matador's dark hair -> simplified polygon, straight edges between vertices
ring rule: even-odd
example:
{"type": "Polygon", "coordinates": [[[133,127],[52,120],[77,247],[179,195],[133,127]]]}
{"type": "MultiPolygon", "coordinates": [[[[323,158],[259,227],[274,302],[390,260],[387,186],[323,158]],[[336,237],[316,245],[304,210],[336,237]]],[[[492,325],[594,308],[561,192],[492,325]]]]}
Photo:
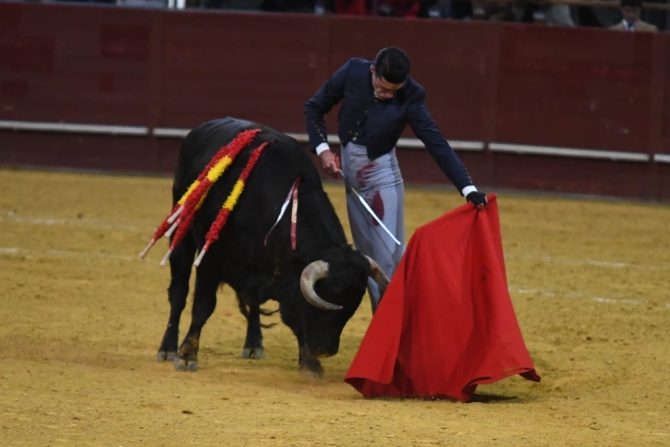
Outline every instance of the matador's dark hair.
{"type": "Polygon", "coordinates": [[[378,52],[374,62],[375,71],[378,76],[382,77],[389,82],[393,84],[399,84],[404,82],[408,76],[410,71],[410,62],[405,52],[399,48],[393,46],[384,48],[378,52]]]}

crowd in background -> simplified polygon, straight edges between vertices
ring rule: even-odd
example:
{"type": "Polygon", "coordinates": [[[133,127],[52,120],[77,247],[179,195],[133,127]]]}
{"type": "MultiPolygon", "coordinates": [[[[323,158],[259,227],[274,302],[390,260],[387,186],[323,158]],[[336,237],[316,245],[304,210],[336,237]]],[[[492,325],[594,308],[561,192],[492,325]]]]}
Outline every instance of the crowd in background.
{"type": "MultiPolygon", "coordinates": [[[[248,11],[365,16],[465,20],[479,20],[503,22],[537,23],[559,26],[574,26],[597,27],[631,31],[661,31],[670,30],[670,11],[643,7],[642,0],[620,0],[620,5],[613,1],[613,7],[591,6],[585,1],[564,0],[562,4],[541,0],[41,0],[57,2],[113,3],[121,6],[172,7],[248,11]]],[[[670,0],[648,0],[644,5],[661,4],[670,7],[670,0]]]]}

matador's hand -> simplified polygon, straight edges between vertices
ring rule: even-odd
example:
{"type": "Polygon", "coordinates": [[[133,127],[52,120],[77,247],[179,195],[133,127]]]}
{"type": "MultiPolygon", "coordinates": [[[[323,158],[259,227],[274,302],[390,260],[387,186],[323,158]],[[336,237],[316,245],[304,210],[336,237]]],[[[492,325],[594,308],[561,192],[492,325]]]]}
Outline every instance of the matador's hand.
{"type": "Polygon", "coordinates": [[[339,176],[340,162],[338,156],[330,150],[324,150],[319,156],[321,161],[322,167],[325,171],[332,175],[334,179],[339,179],[340,175],[339,176]]]}
{"type": "Polygon", "coordinates": [[[486,194],[480,191],[473,191],[466,196],[466,200],[474,204],[478,211],[481,211],[487,203],[486,194]]]}

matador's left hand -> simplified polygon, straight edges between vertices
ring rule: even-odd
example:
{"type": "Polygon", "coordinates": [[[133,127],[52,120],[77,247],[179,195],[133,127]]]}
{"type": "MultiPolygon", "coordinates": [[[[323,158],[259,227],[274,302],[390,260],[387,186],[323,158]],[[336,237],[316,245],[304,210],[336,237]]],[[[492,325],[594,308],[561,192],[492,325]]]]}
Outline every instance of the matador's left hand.
{"type": "Polygon", "coordinates": [[[478,211],[481,211],[487,203],[486,194],[480,191],[473,191],[466,196],[466,200],[474,204],[478,211]]]}

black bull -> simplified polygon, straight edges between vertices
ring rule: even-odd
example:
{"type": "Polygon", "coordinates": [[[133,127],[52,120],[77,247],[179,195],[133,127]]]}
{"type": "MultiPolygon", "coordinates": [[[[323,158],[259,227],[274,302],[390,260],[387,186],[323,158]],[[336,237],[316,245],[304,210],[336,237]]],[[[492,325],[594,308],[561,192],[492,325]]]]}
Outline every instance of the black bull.
{"type": "Polygon", "coordinates": [[[264,355],[260,315],[268,313],[259,307],[270,299],[278,301],[281,319],[297,337],[299,352],[299,368],[321,376],[323,369],[318,359],[338,353],[340,336],[344,327],[361,303],[369,276],[385,288],[388,280],[373,260],[356,251],[348,244],[342,226],[326,193],[310,156],[296,140],[262,125],[229,118],[204,123],[190,132],[181,146],[173,184],[173,205],[179,200],[221,147],[229,143],[241,131],[251,129],[262,130],[213,186],[198,212],[189,232],[170,256],[171,281],[168,290],[170,313],[168,324],[156,360],[174,360],[175,369],[196,371],[201,330],[215,309],[217,288],[225,282],[236,292],[239,306],[248,323],[242,358],[260,358],[264,355]],[[186,303],[192,266],[197,251],[203,247],[206,234],[249,158],[251,150],[268,141],[273,142],[264,151],[249,177],[242,195],[215,243],[209,249],[197,268],[190,329],[178,349],[179,320],[186,303]],[[265,242],[266,236],[279,216],[280,210],[294,181],[299,176],[296,249],[292,250],[290,233],[291,205],[265,242]]]}

